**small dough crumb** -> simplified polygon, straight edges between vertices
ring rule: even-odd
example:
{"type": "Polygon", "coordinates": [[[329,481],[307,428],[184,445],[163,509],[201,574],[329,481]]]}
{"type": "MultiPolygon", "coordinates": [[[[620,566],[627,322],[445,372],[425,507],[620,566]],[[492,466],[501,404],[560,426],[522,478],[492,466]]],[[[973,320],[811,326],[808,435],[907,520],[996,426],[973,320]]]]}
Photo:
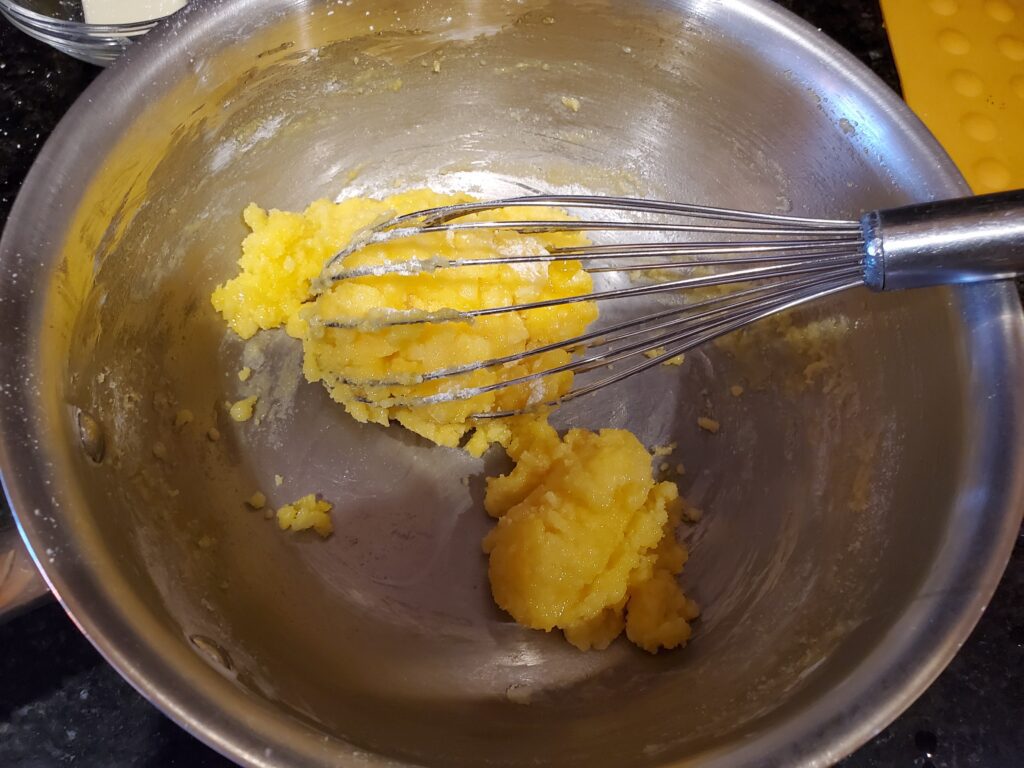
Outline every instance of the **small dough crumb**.
{"type": "Polygon", "coordinates": [[[739,397],[743,394],[744,390],[743,386],[738,385],[734,385],[730,387],[730,394],[734,397],[739,397]]]}
{"type": "Polygon", "coordinates": [[[243,422],[252,418],[255,404],[258,400],[258,396],[252,396],[238,401],[230,406],[229,412],[232,419],[237,422],[243,422]]]}
{"type": "Polygon", "coordinates": [[[542,22],[547,25],[553,25],[555,22],[555,18],[550,16],[548,16],[543,18],[542,22]]]}
{"type": "Polygon", "coordinates": [[[214,543],[214,539],[208,535],[203,535],[197,542],[198,546],[205,549],[211,547],[214,543]]]}
{"type": "Polygon", "coordinates": [[[432,65],[432,71],[435,73],[440,73],[441,69],[441,62],[435,58],[432,65]]]}
{"type": "MultiPolygon", "coordinates": [[[[662,362],[662,366],[680,366],[685,361],[685,354],[679,354],[668,359],[662,362]]],[[[661,346],[645,351],[644,354],[647,358],[652,359],[664,355],[667,351],[665,347],[661,346]]]]}
{"type": "Polygon", "coordinates": [[[290,504],[281,507],[277,512],[278,525],[283,530],[301,531],[311,528],[324,539],[333,532],[333,524],[328,514],[332,508],[332,504],[317,498],[315,494],[309,494],[290,504]]]}
{"type": "Polygon", "coordinates": [[[248,366],[244,366],[238,373],[238,379],[243,382],[247,381],[251,377],[252,369],[248,366]]]}
{"type": "Polygon", "coordinates": [[[566,96],[561,96],[561,103],[570,110],[574,112],[578,112],[580,108],[580,102],[578,98],[566,96]]]}
{"type": "Polygon", "coordinates": [[[157,441],[152,445],[152,454],[158,459],[162,461],[166,460],[168,456],[168,453],[165,445],[161,442],[157,441]]]}
{"type": "Polygon", "coordinates": [[[282,486],[284,481],[284,477],[279,474],[274,474],[274,483],[276,487],[282,486]]]}
{"type": "Polygon", "coordinates": [[[681,476],[685,474],[685,469],[684,464],[678,463],[675,467],[675,472],[681,476]]]}
{"type": "Polygon", "coordinates": [[[219,431],[216,427],[211,427],[207,432],[207,436],[210,441],[215,442],[219,441],[221,435],[219,431]]]}
{"type": "Polygon", "coordinates": [[[266,496],[261,492],[257,491],[244,502],[251,508],[255,510],[263,509],[266,503],[266,496]]]}
{"type": "Polygon", "coordinates": [[[180,409],[175,416],[174,425],[175,427],[180,429],[186,425],[192,423],[194,419],[194,415],[189,409],[180,409]]]}
{"type": "Polygon", "coordinates": [[[702,416],[697,419],[697,423],[700,428],[713,434],[718,433],[720,429],[720,422],[709,417],[702,416]]]}
{"type": "Polygon", "coordinates": [[[668,462],[662,462],[659,467],[659,470],[664,473],[669,471],[670,466],[668,462]]]}
{"type": "Polygon", "coordinates": [[[651,450],[654,457],[659,457],[671,455],[675,450],[677,446],[677,442],[673,442],[666,445],[656,446],[651,450]]]}

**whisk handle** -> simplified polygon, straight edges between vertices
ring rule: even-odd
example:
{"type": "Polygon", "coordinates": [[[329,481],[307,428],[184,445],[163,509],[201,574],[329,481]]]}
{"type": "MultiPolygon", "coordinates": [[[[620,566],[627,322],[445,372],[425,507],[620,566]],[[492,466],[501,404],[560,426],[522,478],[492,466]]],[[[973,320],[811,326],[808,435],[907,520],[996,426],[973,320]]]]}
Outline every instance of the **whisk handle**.
{"type": "Polygon", "coordinates": [[[1024,189],[978,196],[938,201],[870,212],[861,217],[861,226],[865,241],[864,280],[870,288],[881,291],[1008,278],[1024,273],[1024,189]]]}

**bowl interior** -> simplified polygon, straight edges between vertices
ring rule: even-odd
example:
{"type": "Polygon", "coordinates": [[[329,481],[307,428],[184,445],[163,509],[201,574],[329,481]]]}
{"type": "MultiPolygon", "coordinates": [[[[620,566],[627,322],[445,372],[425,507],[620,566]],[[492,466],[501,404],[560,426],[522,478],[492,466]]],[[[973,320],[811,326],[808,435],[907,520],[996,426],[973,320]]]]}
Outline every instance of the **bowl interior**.
{"type": "Polygon", "coordinates": [[[652,765],[719,755],[805,716],[860,673],[916,598],[949,535],[966,439],[963,324],[946,290],[880,297],[860,290],[689,356],[683,368],[660,368],[559,411],[558,426],[629,427],[649,446],[677,441],[682,491],[706,516],[685,532],[692,554],[683,579],[704,610],[690,647],[651,657],[621,641],[603,653],[579,653],[558,637],[519,628],[491,604],[480,540],[490,524],[481,507],[482,477],[503,463],[432,446],[401,430],[359,425],[301,377],[297,344],[273,332],[244,343],[230,336],[208,301],[212,288],[235,273],[245,204],[300,210],[311,201],[425,186],[495,195],[538,189],[628,194],[806,215],[843,217],[941,192],[953,182],[916,171],[927,152],[852,75],[756,4],[395,2],[263,3],[258,22],[197,11],[191,47],[168,32],[152,41],[147,102],[117,100],[117,133],[96,143],[98,162],[76,201],[48,298],[43,346],[54,349],[53,427],[70,534],[84,578],[101,580],[124,620],[159,638],[168,659],[199,659],[210,674],[193,671],[197,695],[215,700],[241,688],[253,709],[289,725],[289,737],[373,762],[372,754],[423,765],[652,765]],[[276,506],[313,491],[334,502],[335,535],[327,541],[283,533],[241,502],[258,489],[276,506]],[[259,391],[258,421],[238,425],[227,418],[224,403],[259,391]],[[97,465],[80,444],[80,411],[104,434],[104,459],[97,465]],[[696,427],[699,415],[713,415],[723,426],[716,436],[696,427]],[[195,422],[175,428],[174,415],[186,407],[195,422]],[[244,385],[235,374],[244,364],[256,371],[244,385]]]}

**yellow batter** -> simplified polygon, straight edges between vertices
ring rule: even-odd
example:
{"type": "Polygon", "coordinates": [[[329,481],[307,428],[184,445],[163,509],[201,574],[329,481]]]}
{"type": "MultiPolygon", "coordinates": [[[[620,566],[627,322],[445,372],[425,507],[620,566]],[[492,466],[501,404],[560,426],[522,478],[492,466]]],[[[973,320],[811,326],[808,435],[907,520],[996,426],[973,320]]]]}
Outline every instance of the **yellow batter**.
{"type": "Polygon", "coordinates": [[[312,528],[316,533],[325,538],[333,532],[333,525],[328,514],[332,508],[331,504],[318,498],[313,494],[309,494],[290,504],[284,506],[277,510],[276,516],[280,528],[284,530],[290,529],[298,531],[312,528]]]}
{"type": "Polygon", "coordinates": [[[653,482],[650,456],[634,435],[625,430],[607,429],[597,433],[573,428],[562,439],[544,419],[522,417],[511,420],[512,439],[507,451],[517,465],[509,475],[488,479],[484,507],[499,521],[484,540],[484,551],[490,554],[489,573],[494,600],[520,623],[538,629],[562,628],[568,641],[582,649],[605,648],[626,627],[629,639],[651,652],[680,645],[691,635],[688,620],[697,617],[696,605],[685,598],[675,579],[686,559],[685,550],[677,543],[675,529],[678,525],[678,489],[672,482],[653,482]]]}
{"type": "MultiPolygon", "coordinates": [[[[392,420],[441,445],[455,447],[473,427],[468,418],[475,413],[517,409],[529,404],[554,400],[572,384],[568,373],[466,399],[420,407],[404,407],[397,398],[437,394],[445,388],[478,387],[568,362],[568,352],[552,351],[502,369],[481,370],[455,379],[407,386],[374,387],[350,383],[414,376],[434,370],[507,355],[580,334],[597,316],[593,303],[484,317],[470,322],[429,323],[378,328],[365,321],[393,309],[426,312],[461,310],[566,297],[591,291],[591,279],[577,261],[517,268],[505,265],[458,268],[414,275],[367,276],[340,281],[309,305],[310,285],[328,259],[363,229],[400,213],[469,200],[466,196],[444,196],[420,189],[380,201],[358,198],[335,204],[323,200],[312,203],[304,214],[263,210],[251,204],[243,215],[252,232],[244,241],[239,276],[215,290],[211,301],[243,339],[260,330],[283,326],[304,344],[304,374],[310,382],[322,381],[332,395],[356,420],[386,425],[392,420]],[[362,322],[362,328],[329,328],[323,321],[362,322]]],[[[366,247],[349,257],[343,266],[353,268],[394,261],[497,256],[585,242],[579,233],[556,233],[527,236],[509,232],[462,232],[449,239],[440,233],[366,247]]],[[[481,422],[467,450],[479,456],[492,441],[507,442],[507,428],[499,422],[481,422]]],[[[488,213],[488,219],[559,218],[557,210],[521,208],[488,213]]]]}
{"type": "MultiPolygon", "coordinates": [[[[570,359],[566,351],[553,351],[504,368],[484,370],[442,382],[420,382],[417,377],[426,372],[511,354],[581,334],[598,315],[590,302],[461,321],[383,327],[379,321],[398,309],[426,313],[458,311],[586,294],[593,286],[578,261],[528,266],[486,265],[399,275],[370,275],[338,281],[311,300],[311,285],[329,258],[363,230],[398,214],[471,199],[418,190],[379,200],[316,201],[303,213],[263,210],[251,204],[243,214],[252,232],[244,241],[239,275],[216,289],[211,302],[237,334],[247,339],[259,330],[281,327],[304,344],[304,375],[312,382],[320,381],[356,420],[387,425],[393,421],[441,445],[462,447],[479,456],[495,441],[505,446],[516,465],[510,475],[489,479],[485,507],[499,521],[484,542],[494,600],[521,624],[542,630],[562,629],[568,640],[581,649],[605,647],[624,630],[631,641],[651,652],[685,644],[698,608],[684,596],[676,580],[687,555],[674,534],[679,521],[677,486],[668,482],[654,483],[650,455],[630,432],[572,430],[561,439],[543,415],[474,421],[472,414],[516,409],[556,399],[572,386],[568,372],[466,399],[419,406],[408,399],[456,388],[481,386],[552,367],[570,359]]],[[[347,269],[400,261],[536,254],[556,246],[584,244],[580,233],[517,234],[512,232],[474,231],[447,236],[439,233],[366,246],[344,260],[347,269]]],[[[281,527],[313,527],[329,533],[328,505],[310,496],[278,512],[281,527]]],[[[557,219],[565,215],[547,208],[488,211],[486,220],[557,219]]]]}

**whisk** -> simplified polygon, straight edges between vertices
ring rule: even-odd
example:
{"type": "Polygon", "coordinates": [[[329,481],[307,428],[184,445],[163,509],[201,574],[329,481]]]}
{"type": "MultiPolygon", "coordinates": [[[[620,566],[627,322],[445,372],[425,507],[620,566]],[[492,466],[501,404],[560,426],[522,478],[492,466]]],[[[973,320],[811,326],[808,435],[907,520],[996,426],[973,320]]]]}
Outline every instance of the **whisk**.
{"type": "MultiPolygon", "coordinates": [[[[556,401],[562,403],[594,392],[659,365],[712,340],[767,317],[860,286],[881,291],[1011,278],[1024,270],[1024,189],[1007,192],[870,211],[856,220],[817,219],[636,198],[577,195],[536,195],[444,206],[399,216],[368,230],[329,260],[313,288],[322,292],[338,281],[369,275],[412,274],[469,266],[530,264],[578,261],[592,274],[619,272],[663,276],[666,271],[681,270],[683,276],[608,288],[565,298],[469,310],[432,312],[392,311],[375,326],[451,322],[580,302],[608,302],[676,292],[685,300],[664,310],[649,311],[586,333],[503,357],[432,371],[415,378],[419,382],[453,379],[436,394],[403,399],[403,405],[414,406],[464,399],[567,371],[574,373],[574,386],[556,401]],[[550,249],[543,253],[467,259],[432,258],[345,269],[345,258],[367,245],[415,237],[427,233],[454,233],[471,230],[503,230],[526,234],[560,232],[615,233],[616,241],[550,249]],[[565,364],[479,387],[458,387],[456,378],[479,369],[507,366],[560,348],[575,353],[565,364]],[[567,220],[459,221],[466,216],[504,208],[541,206],[570,211],[577,217],[567,220]],[[687,291],[716,288],[716,292],[700,291],[695,301],[685,301],[687,291]],[[624,233],[643,240],[620,242],[624,233]],[[594,372],[603,373],[587,380],[576,377],[594,372]]],[[[410,384],[408,378],[352,382],[366,388],[410,384]]],[[[324,318],[323,326],[352,327],[353,322],[324,318]]],[[[505,417],[519,411],[479,413],[478,418],[505,417]]]]}

